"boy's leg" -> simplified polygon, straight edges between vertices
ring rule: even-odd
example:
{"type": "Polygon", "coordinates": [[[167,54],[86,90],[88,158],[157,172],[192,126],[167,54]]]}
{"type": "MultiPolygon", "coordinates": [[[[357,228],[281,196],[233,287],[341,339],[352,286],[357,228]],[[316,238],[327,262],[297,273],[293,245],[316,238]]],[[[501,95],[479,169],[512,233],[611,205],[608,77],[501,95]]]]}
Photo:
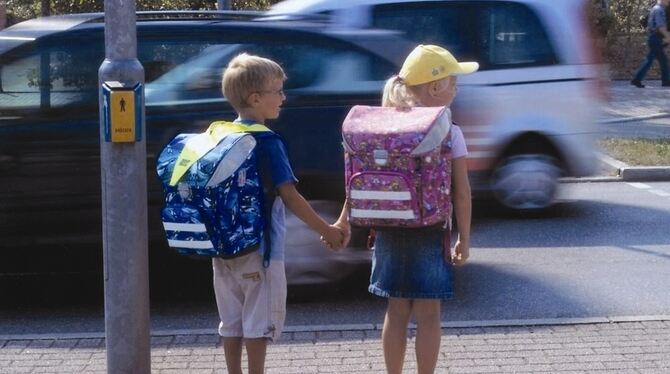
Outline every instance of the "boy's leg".
{"type": "Polygon", "coordinates": [[[230,374],[242,374],[241,362],[242,356],[242,337],[243,333],[242,324],[242,308],[244,296],[234,273],[234,261],[215,258],[213,260],[213,283],[218,311],[220,320],[219,329],[219,335],[222,336],[226,365],[230,374]]]}
{"type": "Polygon", "coordinates": [[[438,357],[441,342],[440,307],[440,299],[415,299],[413,302],[413,312],[415,316],[417,325],[416,342],[415,346],[416,350],[417,364],[418,374],[430,373],[434,372],[438,357]]]}
{"type": "Polygon", "coordinates": [[[241,365],[242,351],[242,337],[223,337],[223,345],[225,357],[226,364],[229,374],[243,374],[241,365]]]}
{"type": "Polygon", "coordinates": [[[244,342],[247,350],[248,360],[249,374],[263,374],[268,340],[267,338],[253,338],[251,339],[245,339],[244,342]]]}
{"type": "Polygon", "coordinates": [[[262,256],[257,255],[249,258],[246,264],[240,268],[242,276],[241,286],[245,296],[245,300],[242,318],[245,345],[247,350],[250,373],[263,373],[268,342],[277,340],[282,333],[286,311],[286,279],[284,267],[284,262],[276,259],[271,260],[268,268],[264,268],[262,262],[262,256]]]}
{"type": "Polygon", "coordinates": [[[401,374],[403,366],[407,342],[407,328],[411,313],[411,300],[398,298],[389,298],[382,334],[382,342],[387,373],[392,374],[401,374]]]}

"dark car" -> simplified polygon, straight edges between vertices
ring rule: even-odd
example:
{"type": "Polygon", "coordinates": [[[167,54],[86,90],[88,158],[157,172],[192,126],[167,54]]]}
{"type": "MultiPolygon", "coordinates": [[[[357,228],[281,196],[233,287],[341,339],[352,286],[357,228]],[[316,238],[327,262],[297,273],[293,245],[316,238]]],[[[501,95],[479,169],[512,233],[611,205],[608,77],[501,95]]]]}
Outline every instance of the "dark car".
{"type": "MultiPolygon", "coordinates": [[[[353,104],[379,104],[383,81],[399,69],[394,56],[404,56],[413,46],[393,33],[375,30],[350,32],[326,31],[319,23],[293,22],[255,22],[252,16],[217,13],[139,13],[137,23],[137,55],[146,72],[146,125],[151,270],[190,265],[166,247],[159,216],[162,195],[155,169],[156,154],[179,132],[202,132],[211,121],[234,118],[235,114],[221,93],[220,82],[223,69],[229,59],[243,51],[275,59],[284,67],[289,79],[285,82],[286,101],[279,119],[269,125],[285,137],[294,169],[300,182],[297,188],[328,217],[335,220],[343,195],[343,166],[340,131],[341,121],[353,104]]],[[[24,22],[0,32],[0,238],[0,272],[3,276],[42,273],[99,273],[102,266],[100,161],[97,71],[104,57],[104,18],[101,13],[41,18],[24,22]]],[[[317,283],[339,279],[348,274],[349,265],[368,261],[370,255],[361,248],[352,248],[340,253],[332,253],[319,246],[317,234],[291,235],[287,246],[287,275],[291,284],[317,283]]],[[[293,233],[303,228],[289,215],[288,229],[293,233]]]]}

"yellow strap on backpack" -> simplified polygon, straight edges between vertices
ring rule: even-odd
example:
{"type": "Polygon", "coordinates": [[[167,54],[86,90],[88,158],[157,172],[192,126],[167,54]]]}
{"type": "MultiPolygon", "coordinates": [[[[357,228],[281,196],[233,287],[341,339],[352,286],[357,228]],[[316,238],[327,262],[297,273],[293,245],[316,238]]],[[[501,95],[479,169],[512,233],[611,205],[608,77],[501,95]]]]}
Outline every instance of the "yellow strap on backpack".
{"type": "Polygon", "coordinates": [[[217,121],[212,123],[206,131],[193,137],[187,141],[175,164],[169,184],[171,186],[175,186],[181,178],[195,162],[201,158],[211,150],[226,136],[233,133],[248,132],[270,132],[271,130],[265,126],[260,124],[246,125],[239,123],[221,121],[217,121]]]}

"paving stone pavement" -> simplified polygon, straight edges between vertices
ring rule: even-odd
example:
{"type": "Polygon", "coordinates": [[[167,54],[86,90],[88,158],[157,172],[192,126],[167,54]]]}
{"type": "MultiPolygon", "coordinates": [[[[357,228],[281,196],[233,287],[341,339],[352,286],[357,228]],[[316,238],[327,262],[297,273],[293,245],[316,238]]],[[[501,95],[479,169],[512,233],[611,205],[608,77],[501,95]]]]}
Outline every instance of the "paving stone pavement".
{"type": "MultiPolygon", "coordinates": [[[[503,327],[444,328],[436,373],[670,373],[670,319],[656,321],[503,327]]],[[[267,373],[385,373],[379,329],[335,331],[298,331],[285,333],[279,342],[269,347],[267,357],[267,373]]],[[[66,339],[22,339],[0,340],[0,373],[106,373],[106,363],[104,338],[70,338],[66,339]]],[[[153,336],[151,353],[152,373],[226,373],[225,360],[218,336],[211,334],[153,336]]],[[[410,330],[410,337],[406,356],[405,373],[412,373],[417,369],[414,355],[414,330],[410,330]]]]}
{"type": "Polygon", "coordinates": [[[611,81],[609,85],[609,99],[602,109],[601,120],[607,120],[622,121],[631,120],[653,116],[670,116],[670,88],[660,86],[660,81],[651,81],[645,82],[646,87],[641,89],[634,86],[630,85],[628,81],[611,81]]]}

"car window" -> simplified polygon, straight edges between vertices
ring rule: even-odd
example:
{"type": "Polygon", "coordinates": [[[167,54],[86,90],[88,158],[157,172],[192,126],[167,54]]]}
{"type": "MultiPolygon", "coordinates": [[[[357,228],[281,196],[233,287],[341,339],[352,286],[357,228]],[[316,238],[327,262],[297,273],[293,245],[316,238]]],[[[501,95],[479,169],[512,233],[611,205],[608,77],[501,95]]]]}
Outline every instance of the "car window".
{"type": "Polygon", "coordinates": [[[482,66],[487,67],[511,67],[553,64],[557,62],[552,46],[542,25],[536,15],[526,6],[516,3],[493,3],[481,9],[478,35],[482,66]]]}
{"type": "MultiPolygon", "coordinates": [[[[94,111],[98,104],[98,70],[104,58],[104,45],[101,40],[73,38],[59,40],[52,44],[36,44],[34,48],[3,57],[0,63],[0,111],[5,112],[12,110],[41,110],[56,109],[75,106],[84,110],[94,111]]],[[[138,58],[145,71],[145,82],[150,82],[175,67],[197,55],[209,46],[209,42],[190,39],[179,39],[163,37],[157,38],[147,37],[138,41],[138,58]]]]}
{"type": "MultiPolygon", "coordinates": [[[[324,43],[297,42],[293,43],[278,42],[267,39],[267,41],[250,43],[213,44],[204,49],[200,54],[160,77],[147,87],[147,103],[168,100],[221,99],[221,81],[225,67],[232,58],[243,52],[268,58],[278,62],[285,71],[287,78],[283,88],[288,91],[318,86],[326,90],[325,83],[355,89],[355,83],[362,81],[381,81],[392,75],[394,70],[393,65],[371,54],[360,50],[324,43]],[[338,79],[332,79],[337,73],[338,79]]],[[[333,87],[334,91],[342,88],[333,87]]]]}
{"type": "Polygon", "coordinates": [[[399,30],[405,33],[407,38],[420,44],[435,44],[443,46],[450,50],[458,59],[473,58],[472,43],[470,33],[474,6],[458,2],[451,2],[444,4],[432,2],[417,2],[397,4],[389,4],[379,5],[373,8],[373,26],[377,28],[399,30]]]}
{"type": "Polygon", "coordinates": [[[409,39],[421,44],[436,44],[447,47],[459,60],[473,60],[480,62],[481,70],[524,66],[556,64],[555,54],[543,27],[536,15],[525,5],[508,2],[438,2],[437,1],[379,5],[373,8],[373,27],[404,31],[409,39]]]}
{"type": "Polygon", "coordinates": [[[142,63],[145,73],[145,82],[151,82],[172,69],[199,54],[204,50],[211,45],[211,41],[199,39],[195,37],[189,38],[175,38],[165,35],[157,37],[154,36],[145,38],[140,38],[138,42],[137,55],[138,60],[142,63]]]}
{"type": "Polygon", "coordinates": [[[101,46],[64,42],[57,46],[38,46],[27,53],[4,57],[0,63],[0,110],[4,111],[12,109],[32,109],[36,108],[47,109],[78,105],[88,106],[97,105],[97,72],[104,53],[101,46]]]}

